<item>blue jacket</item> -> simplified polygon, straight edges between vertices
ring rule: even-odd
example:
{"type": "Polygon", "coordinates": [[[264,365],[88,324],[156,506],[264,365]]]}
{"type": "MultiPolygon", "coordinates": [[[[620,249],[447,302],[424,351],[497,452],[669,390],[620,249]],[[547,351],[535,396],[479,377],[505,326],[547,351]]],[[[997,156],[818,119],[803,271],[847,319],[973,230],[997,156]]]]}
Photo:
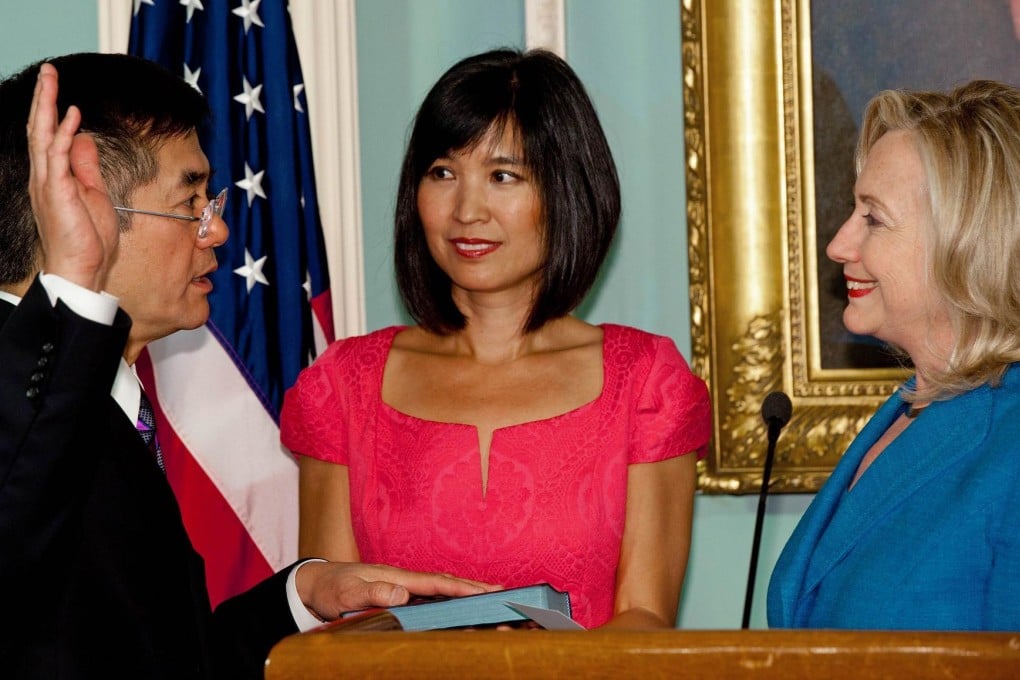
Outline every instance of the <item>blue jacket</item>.
{"type": "Polygon", "coordinates": [[[882,452],[849,492],[848,487],[864,454],[906,408],[898,394],[892,396],[861,431],[806,511],[777,562],[768,590],[768,620],[771,627],[943,630],[1020,630],[1020,364],[1012,365],[999,388],[984,386],[947,401],[932,403],[882,452]]]}

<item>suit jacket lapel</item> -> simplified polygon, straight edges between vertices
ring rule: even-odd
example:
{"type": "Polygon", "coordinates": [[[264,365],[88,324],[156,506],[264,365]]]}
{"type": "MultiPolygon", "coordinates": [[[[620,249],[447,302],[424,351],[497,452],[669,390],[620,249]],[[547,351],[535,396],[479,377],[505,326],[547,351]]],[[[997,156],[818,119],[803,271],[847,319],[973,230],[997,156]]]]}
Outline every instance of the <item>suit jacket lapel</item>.
{"type": "Polygon", "coordinates": [[[865,537],[874,524],[961,458],[969,453],[984,439],[990,425],[992,396],[989,387],[982,387],[948,401],[933,403],[883,451],[849,493],[845,492],[864,454],[898,415],[900,400],[895,397],[884,405],[854,443],[826,486],[826,505],[830,521],[820,527],[823,532],[808,563],[802,592],[812,590],[852,548],[865,537]]]}

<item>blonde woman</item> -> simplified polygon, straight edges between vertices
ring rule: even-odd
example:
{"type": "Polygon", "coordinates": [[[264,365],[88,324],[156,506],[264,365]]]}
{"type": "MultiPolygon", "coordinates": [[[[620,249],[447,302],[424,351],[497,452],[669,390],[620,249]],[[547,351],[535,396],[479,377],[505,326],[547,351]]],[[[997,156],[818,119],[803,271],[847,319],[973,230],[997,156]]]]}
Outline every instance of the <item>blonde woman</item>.
{"type": "Polygon", "coordinates": [[[784,627],[919,629],[1020,630],[1020,370],[1015,363],[1020,360],[1020,90],[997,83],[979,80],[947,93],[883,91],[868,106],[858,146],[855,209],[828,246],[828,257],[842,264],[849,298],[843,318],[848,330],[882,339],[908,355],[917,371],[878,411],[856,439],[805,514],[778,561],[768,590],[769,625],[784,627]]]}

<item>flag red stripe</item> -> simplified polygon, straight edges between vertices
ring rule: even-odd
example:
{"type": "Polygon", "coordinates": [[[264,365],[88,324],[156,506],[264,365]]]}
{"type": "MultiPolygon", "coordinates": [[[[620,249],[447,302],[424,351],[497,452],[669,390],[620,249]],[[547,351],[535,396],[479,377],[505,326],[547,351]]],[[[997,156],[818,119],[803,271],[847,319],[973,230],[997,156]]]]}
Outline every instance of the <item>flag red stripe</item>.
{"type": "Polygon", "coordinates": [[[230,597],[246,590],[274,572],[229,504],[223,497],[167,422],[161,406],[150,359],[147,351],[141,355],[136,363],[137,372],[152,403],[159,427],[159,441],[165,459],[167,476],[177,498],[185,527],[195,548],[205,561],[208,591],[213,607],[230,597]]]}
{"type": "Polygon", "coordinates": [[[320,328],[325,335],[326,343],[332,343],[335,339],[334,334],[333,311],[330,291],[328,289],[318,295],[310,299],[310,305],[320,328]]]}

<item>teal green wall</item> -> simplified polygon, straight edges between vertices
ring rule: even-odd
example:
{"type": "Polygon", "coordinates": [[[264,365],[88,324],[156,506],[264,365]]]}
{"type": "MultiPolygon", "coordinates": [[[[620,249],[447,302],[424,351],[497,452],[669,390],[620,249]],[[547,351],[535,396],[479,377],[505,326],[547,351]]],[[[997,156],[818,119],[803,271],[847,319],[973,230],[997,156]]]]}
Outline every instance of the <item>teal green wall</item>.
{"type": "Polygon", "coordinates": [[[98,49],[98,18],[97,3],[93,0],[0,0],[0,76],[10,75],[29,63],[51,56],[82,51],[94,51],[98,49]]]}
{"type": "MultiPolygon", "coordinates": [[[[616,157],[623,190],[624,211],[619,236],[602,279],[580,312],[588,321],[624,323],[669,336],[689,356],[690,337],[685,226],[679,12],[680,0],[567,0],[567,57],[589,89],[616,157]]],[[[357,4],[358,63],[367,320],[372,329],[404,320],[393,286],[390,239],[394,195],[401,155],[413,114],[428,88],[443,71],[461,57],[497,46],[524,44],[523,0],[363,0],[357,4]]],[[[682,627],[705,629],[735,628],[740,626],[757,501],[757,496],[699,496],[696,502],[694,538],[679,623],[682,627]]],[[[97,49],[95,30],[81,30],[96,25],[96,6],[90,1],[0,0],[0,73],[9,73],[26,63],[55,53],[97,49]]],[[[764,626],[764,597],[771,566],[811,497],[788,495],[769,498],[751,626],[764,626]]]]}

